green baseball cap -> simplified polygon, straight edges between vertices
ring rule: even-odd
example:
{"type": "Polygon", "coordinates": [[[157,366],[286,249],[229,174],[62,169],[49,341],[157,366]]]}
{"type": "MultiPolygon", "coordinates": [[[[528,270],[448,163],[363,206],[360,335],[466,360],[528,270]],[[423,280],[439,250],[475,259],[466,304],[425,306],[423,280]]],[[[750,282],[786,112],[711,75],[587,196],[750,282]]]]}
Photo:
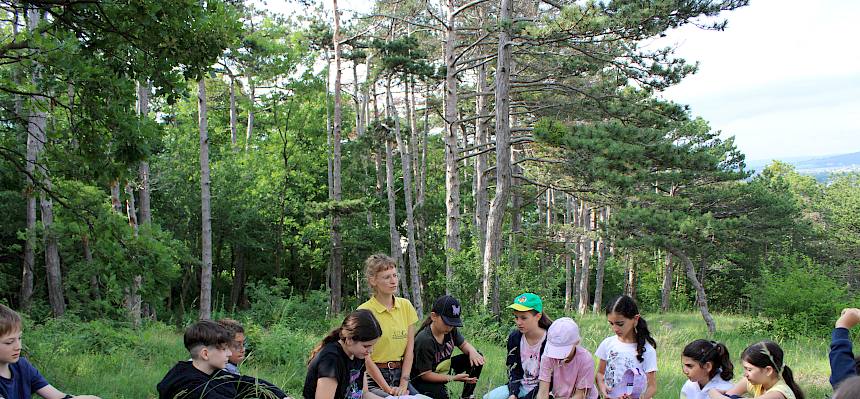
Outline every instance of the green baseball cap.
{"type": "Polygon", "coordinates": [[[532,293],[523,293],[515,298],[512,304],[507,307],[517,311],[527,311],[534,310],[542,313],[542,309],[543,307],[541,298],[537,295],[532,293]]]}

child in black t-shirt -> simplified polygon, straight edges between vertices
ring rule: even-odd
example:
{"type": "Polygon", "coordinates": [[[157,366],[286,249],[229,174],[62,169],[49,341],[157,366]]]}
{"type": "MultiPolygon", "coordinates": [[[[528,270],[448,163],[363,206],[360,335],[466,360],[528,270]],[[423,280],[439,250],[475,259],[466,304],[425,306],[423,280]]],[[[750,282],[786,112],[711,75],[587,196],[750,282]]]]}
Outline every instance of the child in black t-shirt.
{"type": "Polygon", "coordinates": [[[412,384],[420,393],[438,399],[448,399],[446,384],[452,381],[460,381],[464,383],[462,398],[472,398],[485,358],[471,345],[467,342],[456,327],[462,327],[460,303],[452,296],[444,295],[437,299],[428,318],[424,322],[415,337],[414,360],[411,375],[415,377],[412,384]],[[454,346],[459,348],[463,353],[452,357],[454,346]],[[453,370],[454,374],[449,373],[453,370]]]}
{"type": "Polygon", "coordinates": [[[369,356],[375,343],[382,334],[381,328],[371,311],[362,309],[350,313],[344,320],[341,326],[331,331],[317,346],[311,353],[308,365],[308,371],[303,390],[303,398],[308,399],[322,398],[329,399],[378,399],[376,395],[368,391],[365,373],[365,357],[369,356]]]}

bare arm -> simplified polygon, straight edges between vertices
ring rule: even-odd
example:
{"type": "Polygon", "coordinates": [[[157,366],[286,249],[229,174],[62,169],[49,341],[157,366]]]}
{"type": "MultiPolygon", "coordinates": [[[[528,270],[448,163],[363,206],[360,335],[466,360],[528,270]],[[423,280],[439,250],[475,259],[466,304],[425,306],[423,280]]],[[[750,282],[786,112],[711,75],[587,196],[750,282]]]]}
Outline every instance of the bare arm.
{"type": "Polygon", "coordinates": [[[404,395],[408,393],[408,385],[410,380],[410,376],[414,355],[414,345],[415,327],[414,325],[410,325],[407,332],[407,344],[404,355],[401,370],[400,387],[400,395],[404,395]]]}
{"type": "Polygon", "coordinates": [[[317,378],[315,394],[315,399],[334,399],[338,383],[335,378],[327,377],[317,378]]]}
{"type": "Polygon", "coordinates": [[[468,341],[464,341],[459,347],[463,353],[468,355],[470,360],[470,364],[473,366],[477,366],[485,364],[485,360],[483,357],[468,341]]]}
{"type": "Polygon", "coordinates": [[[366,372],[363,377],[362,394],[362,399],[381,399],[383,398],[369,391],[368,386],[368,375],[366,372]]]}
{"type": "MultiPolygon", "coordinates": [[[[56,388],[49,384],[36,391],[38,395],[45,399],[61,399],[67,395],[56,388]]],[[[80,395],[78,396],[74,396],[74,398],[83,399],[101,399],[96,396],[90,395],[80,395]]]]}
{"type": "Polygon", "coordinates": [[[585,399],[586,397],[586,389],[575,389],[574,393],[573,394],[570,399],[585,399]]]}
{"type": "Polygon", "coordinates": [[[608,393],[608,389],[605,383],[605,378],[606,360],[600,359],[598,365],[597,373],[596,375],[597,383],[600,395],[604,398],[608,398],[609,397],[608,393]]]}
{"type": "Polygon", "coordinates": [[[366,374],[370,376],[377,384],[383,391],[390,394],[392,392],[392,388],[383,377],[381,372],[370,356],[366,356],[365,360],[366,374]]]}
{"type": "Polygon", "coordinates": [[[644,393],[639,397],[642,399],[649,399],[653,398],[656,393],[657,389],[656,382],[656,371],[652,371],[647,373],[646,372],[647,382],[647,387],[644,393]]]}
{"type": "Polygon", "coordinates": [[[549,395],[549,388],[550,382],[541,380],[539,382],[539,386],[537,394],[535,398],[536,399],[548,399],[549,395]]]}
{"type": "Polygon", "coordinates": [[[742,395],[746,393],[747,379],[743,378],[731,388],[725,391],[720,391],[716,389],[711,389],[708,394],[711,399],[721,399],[728,398],[727,394],[728,395],[742,395]]]}

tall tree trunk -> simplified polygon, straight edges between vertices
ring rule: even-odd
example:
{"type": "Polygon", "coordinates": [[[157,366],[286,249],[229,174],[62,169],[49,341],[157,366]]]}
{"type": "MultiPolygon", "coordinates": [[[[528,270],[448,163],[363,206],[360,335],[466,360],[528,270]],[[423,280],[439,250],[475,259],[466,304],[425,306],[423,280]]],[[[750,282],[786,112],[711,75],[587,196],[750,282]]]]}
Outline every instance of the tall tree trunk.
{"type": "MultiPolygon", "coordinates": [[[[150,168],[147,160],[144,160],[139,163],[138,173],[141,185],[139,189],[139,219],[138,221],[140,225],[150,223],[152,218],[151,213],[150,184],[150,168]]],[[[137,115],[142,120],[147,118],[149,110],[149,96],[151,85],[147,82],[143,82],[137,81],[137,115]]]]}
{"type": "MultiPolygon", "coordinates": [[[[376,179],[376,193],[380,198],[382,195],[382,188],[384,184],[383,166],[382,165],[385,154],[385,145],[381,141],[377,143],[377,148],[374,152],[374,156],[376,179]]],[[[370,82],[373,87],[373,92],[370,100],[373,102],[373,108],[374,120],[380,120],[380,115],[377,98],[376,81],[370,82]]],[[[367,68],[371,68],[369,64],[367,68]]]]}
{"type": "MultiPolygon", "coordinates": [[[[490,299],[490,282],[497,272],[501,250],[501,236],[505,210],[510,192],[511,179],[510,124],[510,83],[512,50],[511,46],[513,13],[512,8],[512,0],[501,0],[499,20],[502,27],[499,33],[499,39],[495,94],[496,118],[495,124],[496,138],[496,192],[491,204],[488,216],[486,246],[483,262],[484,281],[483,288],[483,303],[486,308],[490,299]]],[[[499,294],[496,290],[493,294],[492,312],[497,318],[500,313],[498,299],[499,294]]]]}
{"type": "MultiPolygon", "coordinates": [[[[332,0],[334,15],[334,32],[333,36],[335,67],[333,137],[332,143],[333,147],[332,168],[333,186],[331,192],[331,201],[337,203],[342,200],[341,173],[342,97],[340,39],[340,21],[337,0],[332,0]]],[[[342,301],[343,262],[340,213],[334,212],[331,216],[331,257],[330,264],[332,269],[331,284],[331,302],[330,306],[331,314],[340,314],[342,301]]]]}
{"type": "Polygon", "coordinates": [[[700,309],[703,318],[707,326],[710,335],[712,336],[716,331],[716,324],[708,309],[707,298],[704,287],[697,278],[695,268],[692,262],[683,250],[680,249],[673,246],[667,246],[667,250],[675,257],[681,261],[685,268],[688,281],[693,285],[696,291],[696,301],[697,305],[700,309]]]}
{"type": "Polygon", "coordinates": [[[386,136],[385,143],[387,193],[389,220],[390,248],[391,256],[397,263],[398,273],[400,281],[398,289],[403,296],[408,298],[408,291],[406,281],[406,274],[403,266],[402,257],[402,249],[400,241],[400,235],[397,228],[396,211],[396,198],[395,193],[393,149],[390,141],[386,136]]]}
{"type": "Polygon", "coordinates": [[[211,318],[212,278],[212,252],[211,207],[209,153],[209,146],[207,120],[207,103],[205,81],[203,77],[198,82],[198,121],[200,141],[201,193],[201,258],[200,299],[199,303],[200,309],[199,316],[201,320],[211,318]]]}
{"type": "Polygon", "coordinates": [[[669,311],[673,278],[673,272],[672,257],[671,253],[666,253],[663,279],[661,293],[661,302],[660,311],[664,313],[669,311]]]}
{"type": "Polygon", "coordinates": [[[125,187],[125,192],[127,196],[126,201],[126,213],[128,220],[129,225],[132,227],[135,237],[138,232],[138,226],[137,213],[133,187],[130,182],[127,181],[125,187]]]}
{"type": "Polygon", "coordinates": [[[255,112],[256,86],[254,82],[254,78],[251,67],[248,68],[247,76],[249,88],[249,99],[248,116],[246,130],[246,134],[245,151],[248,151],[253,135],[255,119],[255,112]]]}
{"type": "Polygon", "coordinates": [[[231,72],[230,76],[230,89],[229,93],[230,97],[230,121],[231,141],[231,145],[234,151],[238,150],[237,143],[237,123],[238,115],[236,102],[235,87],[235,77],[231,72]]]}
{"type": "MultiPolygon", "coordinates": [[[[62,316],[65,310],[60,261],[58,246],[58,239],[53,229],[53,208],[52,199],[46,194],[52,189],[52,185],[47,168],[44,164],[38,165],[40,155],[47,142],[47,116],[44,110],[48,107],[46,98],[40,95],[32,96],[28,121],[28,156],[30,144],[34,145],[32,155],[34,170],[34,179],[38,176],[41,180],[40,201],[41,219],[44,230],[45,261],[49,298],[52,314],[56,317],[62,316]]],[[[35,30],[42,16],[40,10],[32,9],[28,10],[29,22],[28,28],[31,32],[35,30]]],[[[37,64],[33,66],[32,81],[34,85],[38,85],[41,78],[41,66],[37,64]]]]}
{"type": "MultiPolygon", "coordinates": [[[[487,153],[481,152],[476,158],[475,162],[474,183],[475,191],[474,195],[475,205],[475,227],[480,259],[483,260],[486,243],[487,220],[489,211],[489,199],[487,170],[489,162],[487,153]]],[[[487,83],[487,69],[485,64],[481,64],[477,70],[477,82],[476,111],[479,117],[475,120],[476,138],[475,145],[481,148],[489,143],[489,131],[485,119],[480,115],[487,115],[488,111],[487,97],[483,94],[489,91],[487,83]]],[[[479,13],[484,9],[478,7],[479,13]]]]}
{"type": "Polygon", "coordinates": [[[40,138],[39,129],[44,129],[44,126],[39,126],[40,121],[44,119],[44,113],[38,110],[32,110],[27,117],[27,148],[25,170],[27,175],[26,198],[26,224],[27,232],[24,251],[24,261],[22,271],[22,280],[20,296],[20,306],[23,311],[29,309],[33,293],[33,276],[35,268],[35,253],[36,241],[35,232],[37,213],[36,206],[37,202],[36,197],[37,186],[36,181],[36,165],[42,144],[39,139],[40,138]]]}
{"type": "Polygon", "coordinates": [[[589,205],[584,200],[582,203],[582,213],[581,220],[584,233],[582,239],[581,251],[582,263],[580,283],[579,290],[578,313],[582,315],[588,312],[588,308],[590,303],[589,297],[590,264],[592,247],[591,232],[592,229],[591,212],[589,205]]]}
{"type": "Polygon", "coordinates": [[[636,266],[634,262],[630,259],[629,253],[626,257],[625,287],[624,291],[625,295],[635,298],[636,294],[636,266]]]}
{"type": "Polygon", "coordinates": [[[564,236],[565,254],[565,290],[564,313],[569,315],[572,310],[573,289],[572,284],[572,252],[571,237],[574,226],[572,225],[573,219],[573,201],[572,197],[565,195],[565,209],[564,216],[565,232],[564,236]]]}
{"type": "MultiPolygon", "coordinates": [[[[445,179],[446,195],[445,199],[446,209],[446,280],[450,282],[453,277],[452,259],[461,249],[460,234],[460,184],[457,160],[458,149],[457,136],[458,123],[457,102],[458,100],[455,55],[457,36],[455,16],[456,0],[447,0],[447,17],[444,53],[446,69],[445,84],[445,131],[444,135],[445,149],[445,179]]],[[[489,279],[484,284],[486,290],[489,285],[489,279]]],[[[486,294],[484,303],[486,306],[486,294]]]]}
{"type": "Polygon", "coordinates": [[[574,237],[574,242],[572,243],[574,256],[573,261],[573,305],[574,309],[578,309],[580,296],[578,295],[582,273],[582,256],[581,245],[583,238],[581,230],[581,223],[580,200],[576,198],[572,198],[572,203],[571,201],[573,225],[575,230],[574,237]]]}
{"type": "MultiPolygon", "coordinates": [[[[597,314],[601,311],[604,281],[606,254],[606,233],[605,228],[601,228],[601,234],[598,240],[598,244],[597,248],[598,252],[598,261],[596,275],[593,306],[592,312],[597,314]]],[[[606,224],[607,211],[606,206],[601,209],[600,215],[601,223],[606,224]]]]}
{"type": "MultiPolygon", "coordinates": [[[[142,286],[142,276],[139,274],[133,277],[131,287],[126,287],[124,300],[126,307],[127,314],[134,328],[140,327],[141,323],[141,314],[142,302],[140,294],[140,290],[142,286]]],[[[138,235],[138,223],[136,217],[134,191],[130,183],[126,182],[125,191],[127,196],[126,203],[126,211],[129,223],[133,230],[134,236],[138,235]]]]}
{"type": "Polygon", "coordinates": [[[230,298],[230,304],[233,311],[236,311],[241,308],[242,300],[244,293],[246,277],[245,264],[245,254],[242,247],[237,244],[233,244],[233,255],[234,275],[230,298]]]}
{"type": "Polygon", "coordinates": [[[391,91],[391,76],[389,76],[388,83],[387,105],[389,108],[395,124],[394,129],[395,137],[401,157],[401,163],[402,169],[407,229],[407,251],[409,263],[409,271],[411,279],[412,301],[419,316],[419,318],[423,318],[423,313],[421,281],[417,257],[415,237],[415,228],[413,207],[412,186],[411,156],[401,133],[400,117],[393,103],[393,99],[391,91]]]}

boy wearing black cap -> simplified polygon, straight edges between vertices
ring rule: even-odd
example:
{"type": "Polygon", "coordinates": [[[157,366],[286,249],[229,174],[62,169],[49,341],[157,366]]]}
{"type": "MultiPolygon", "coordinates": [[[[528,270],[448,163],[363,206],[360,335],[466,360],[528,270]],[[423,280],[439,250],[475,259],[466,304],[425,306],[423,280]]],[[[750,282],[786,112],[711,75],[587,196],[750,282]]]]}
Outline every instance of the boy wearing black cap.
{"type": "Polygon", "coordinates": [[[472,398],[485,358],[471,345],[467,342],[457,329],[462,326],[460,303],[453,296],[445,295],[438,298],[434,304],[430,315],[424,322],[415,337],[414,360],[411,376],[416,376],[412,383],[419,393],[438,399],[448,399],[446,384],[453,381],[460,381],[464,383],[461,398],[472,398]],[[464,353],[452,357],[455,345],[464,353]],[[449,374],[453,370],[454,374],[449,374]]]}

